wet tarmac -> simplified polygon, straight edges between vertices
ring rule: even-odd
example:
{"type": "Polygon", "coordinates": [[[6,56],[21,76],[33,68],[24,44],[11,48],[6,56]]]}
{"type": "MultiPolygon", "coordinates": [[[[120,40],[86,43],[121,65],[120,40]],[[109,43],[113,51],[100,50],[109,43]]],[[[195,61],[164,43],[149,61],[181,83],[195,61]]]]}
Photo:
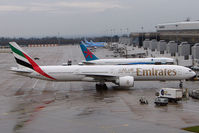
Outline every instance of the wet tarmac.
{"type": "MultiPolygon", "coordinates": [[[[96,91],[95,87],[95,83],[77,82],[61,82],[61,83],[45,81],[18,76],[7,70],[11,67],[16,65],[14,59],[10,53],[0,53],[0,126],[0,132],[5,133],[66,133],[146,133],[166,133],[170,132],[181,133],[187,132],[180,129],[189,126],[199,125],[199,100],[195,100],[191,98],[182,100],[178,104],[170,103],[165,107],[158,107],[154,105],[155,93],[160,87],[171,87],[178,88],[179,82],[175,81],[163,82],[154,82],[144,81],[135,82],[135,87],[128,89],[117,88],[114,84],[109,83],[107,84],[109,89],[106,91],[96,91]],[[149,105],[140,105],[139,101],[140,97],[144,97],[149,101],[149,105]]],[[[84,59],[79,47],[70,45],[71,46],[23,48],[34,58],[37,57],[41,59],[36,61],[41,65],[55,65],[63,63],[72,58],[73,64],[77,64],[84,59]]],[[[96,55],[101,58],[112,58],[112,52],[105,49],[97,49],[96,55]]],[[[184,88],[195,89],[199,87],[199,82],[186,81],[184,84],[184,88]]]]}

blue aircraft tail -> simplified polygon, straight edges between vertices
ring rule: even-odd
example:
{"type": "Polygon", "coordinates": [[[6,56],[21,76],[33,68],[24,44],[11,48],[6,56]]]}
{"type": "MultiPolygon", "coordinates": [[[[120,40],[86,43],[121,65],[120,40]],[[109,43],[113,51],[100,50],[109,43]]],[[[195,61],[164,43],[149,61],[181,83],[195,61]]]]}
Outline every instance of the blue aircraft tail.
{"type": "Polygon", "coordinates": [[[90,39],[90,43],[95,46],[98,47],[104,47],[104,45],[100,44],[95,42],[95,43],[91,40],[90,39]]]}
{"type": "Polygon", "coordinates": [[[86,38],[84,39],[85,43],[89,43],[86,38]]]}
{"type": "Polygon", "coordinates": [[[87,48],[84,43],[85,42],[81,41],[80,46],[84,56],[87,62],[88,61],[97,60],[100,58],[98,58],[88,49],[87,48]]]}

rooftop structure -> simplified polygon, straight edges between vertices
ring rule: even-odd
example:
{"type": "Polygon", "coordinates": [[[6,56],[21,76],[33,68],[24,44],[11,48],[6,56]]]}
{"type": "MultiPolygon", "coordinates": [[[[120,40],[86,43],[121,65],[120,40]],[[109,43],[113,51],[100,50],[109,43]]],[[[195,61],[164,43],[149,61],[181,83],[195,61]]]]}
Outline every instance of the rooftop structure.
{"type": "Polygon", "coordinates": [[[191,21],[193,22],[188,21],[186,22],[180,22],[172,23],[158,24],[156,27],[158,32],[167,31],[197,31],[195,30],[199,31],[199,21],[191,21]]]}

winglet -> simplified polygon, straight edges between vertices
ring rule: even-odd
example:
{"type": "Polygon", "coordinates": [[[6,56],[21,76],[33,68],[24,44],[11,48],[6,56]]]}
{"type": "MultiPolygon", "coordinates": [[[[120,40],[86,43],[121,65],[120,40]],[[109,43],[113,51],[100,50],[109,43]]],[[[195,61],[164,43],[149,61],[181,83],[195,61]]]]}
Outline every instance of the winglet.
{"type": "Polygon", "coordinates": [[[83,54],[87,62],[88,61],[98,60],[100,58],[98,58],[87,48],[86,47],[83,41],[81,41],[80,46],[83,54]]]}

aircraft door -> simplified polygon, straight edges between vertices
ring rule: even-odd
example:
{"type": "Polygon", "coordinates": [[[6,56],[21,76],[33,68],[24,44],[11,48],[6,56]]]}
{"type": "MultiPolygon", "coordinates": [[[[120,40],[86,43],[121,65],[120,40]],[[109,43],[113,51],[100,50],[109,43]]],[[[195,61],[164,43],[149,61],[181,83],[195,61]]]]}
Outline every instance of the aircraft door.
{"type": "Polygon", "coordinates": [[[184,76],[182,74],[182,70],[180,69],[177,70],[177,75],[175,76],[180,77],[184,76]]]}

